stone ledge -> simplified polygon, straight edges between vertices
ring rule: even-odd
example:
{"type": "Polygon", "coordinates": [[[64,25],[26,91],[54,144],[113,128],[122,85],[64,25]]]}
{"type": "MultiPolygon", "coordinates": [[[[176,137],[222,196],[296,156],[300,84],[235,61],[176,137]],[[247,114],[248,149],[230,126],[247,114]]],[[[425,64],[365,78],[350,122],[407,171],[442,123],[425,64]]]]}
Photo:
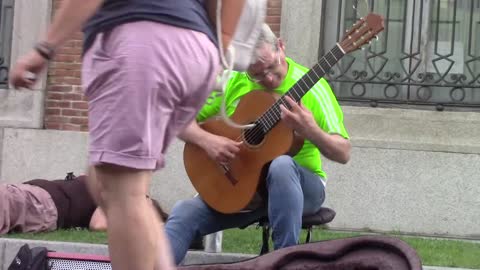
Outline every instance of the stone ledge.
{"type": "Polygon", "coordinates": [[[480,143],[477,139],[480,132],[480,113],[476,112],[446,112],[426,111],[410,109],[386,108],[375,108],[348,106],[343,106],[344,117],[345,125],[352,139],[352,144],[357,147],[364,147],[435,152],[467,153],[480,154],[480,143]]]}

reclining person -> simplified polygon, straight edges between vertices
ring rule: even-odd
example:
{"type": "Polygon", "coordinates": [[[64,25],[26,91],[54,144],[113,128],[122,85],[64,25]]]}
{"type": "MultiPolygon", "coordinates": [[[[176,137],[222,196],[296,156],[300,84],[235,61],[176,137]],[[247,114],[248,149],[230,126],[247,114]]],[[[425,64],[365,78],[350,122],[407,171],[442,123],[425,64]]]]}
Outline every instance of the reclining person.
{"type": "MultiPolygon", "coordinates": [[[[52,231],[57,229],[76,228],[87,228],[94,231],[101,231],[106,230],[107,226],[106,218],[102,210],[96,205],[87,188],[86,183],[86,177],[82,175],[77,177],[73,177],[69,180],[53,180],[35,179],[27,181],[21,184],[0,184],[0,235],[12,232],[37,232],[52,231]]],[[[163,221],[168,217],[156,200],[151,199],[152,203],[163,221]]]]}

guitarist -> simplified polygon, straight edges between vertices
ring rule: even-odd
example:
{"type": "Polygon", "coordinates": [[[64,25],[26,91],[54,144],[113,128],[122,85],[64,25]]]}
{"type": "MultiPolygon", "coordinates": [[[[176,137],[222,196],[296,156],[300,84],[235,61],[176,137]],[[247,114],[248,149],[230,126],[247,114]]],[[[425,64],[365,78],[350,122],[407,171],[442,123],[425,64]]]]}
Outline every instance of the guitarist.
{"type": "MultiPolygon", "coordinates": [[[[194,238],[230,228],[245,226],[267,215],[273,232],[272,236],[275,249],[291,246],[298,243],[302,219],[302,215],[312,214],[319,210],[325,199],[326,174],[322,169],[321,155],[331,160],[344,164],[349,161],[351,146],[348,134],[344,126],[342,111],[327,81],[322,78],[302,99],[301,106],[288,99],[292,109],[282,108],[282,120],[305,139],[304,146],[294,158],[283,154],[272,161],[266,175],[266,186],[268,193],[267,204],[254,210],[233,214],[222,214],[208,207],[199,196],[192,199],[181,201],[174,206],[166,224],[166,230],[177,265],[181,262],[194,238]]],[[[265,23],[255,50],[256,60],[245,73],[234,73],[228,82],[225,93],[227,114],[231,116],[242,96],[253,90],[261,89],[272,93],[283,94],[309,70],[285,56],[285,46],[282,40],[277,38],[265,23]]],[[[240,143],[205,131],[195,121],[180,135],[183,140],[196,144],[207,152],[210,157],[220,163],[227,163],[234,158],[239,149],[240,143]]],[[[219,113],[222,97],[216,97],[203,107],[197,116],[197,121],[201,122],[219,113]]]]}

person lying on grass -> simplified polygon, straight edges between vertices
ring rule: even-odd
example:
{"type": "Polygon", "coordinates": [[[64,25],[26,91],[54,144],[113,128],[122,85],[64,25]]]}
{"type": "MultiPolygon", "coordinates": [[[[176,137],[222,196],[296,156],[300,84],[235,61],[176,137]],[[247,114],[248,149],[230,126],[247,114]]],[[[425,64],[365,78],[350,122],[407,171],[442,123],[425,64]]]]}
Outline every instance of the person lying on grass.
{"type": "MultiPolygon", "coordinates": [[[[24,182],[20,184],[0,184],[0,235],[6,234],[12,232],[22,233],[29,232],[38,232],[53,231],[58,229],[77,228],[87,228],[93,231],[104,231],[107,227],[106,217],[102,210],[96,204],[87,188],[85,175],[76,176],[70,175],[64,179],[54,180],[35,179],[24,182]]],[[[147,199],[150,200],[162,220],[165,221],[167,216],[157,201],[146,195],[147,199]]]]}

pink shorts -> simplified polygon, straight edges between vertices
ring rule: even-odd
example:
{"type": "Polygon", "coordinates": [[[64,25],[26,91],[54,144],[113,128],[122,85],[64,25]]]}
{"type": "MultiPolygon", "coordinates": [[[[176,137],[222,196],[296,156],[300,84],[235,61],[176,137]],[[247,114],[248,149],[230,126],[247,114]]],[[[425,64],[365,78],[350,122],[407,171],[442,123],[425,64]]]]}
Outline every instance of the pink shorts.
{"type": "Polygon", "coordinates": [[[89,106],[89,165],[105,163],[146,170],[154,170],[164,166],[164,153],[174,137],[192,121],[212,90],[219,67],[218,50],[205,34],[186,29],[149,21],[140,21],[121,25],[110,31],[98,35],[93,45],[86,53],[83,60],[82,75],[82,82],[89,106]]]}

